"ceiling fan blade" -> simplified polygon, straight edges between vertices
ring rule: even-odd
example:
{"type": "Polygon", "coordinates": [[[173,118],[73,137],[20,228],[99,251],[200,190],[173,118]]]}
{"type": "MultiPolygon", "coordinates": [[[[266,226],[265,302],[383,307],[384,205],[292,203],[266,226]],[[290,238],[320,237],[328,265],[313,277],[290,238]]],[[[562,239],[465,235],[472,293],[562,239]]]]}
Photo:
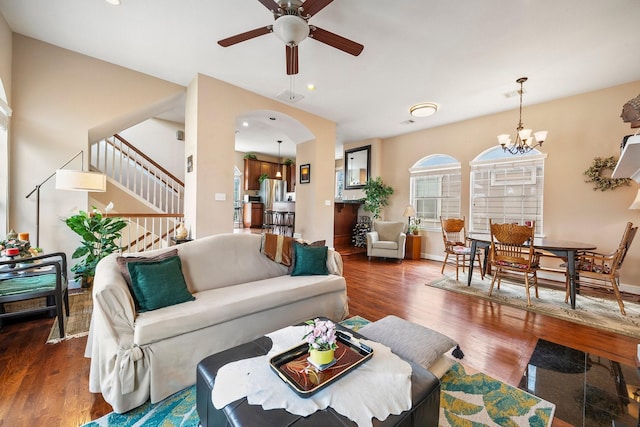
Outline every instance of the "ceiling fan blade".
{"type": "Polygon", "coordinates": [[[258,0],[259,2],[273,13],[274,13],[277,11],[279,7],[277,3],[276,4],[274,0],[258,0]]]}
{"type": "Polygon", "coordinates": [[[226,47],[251,39],[272,32],[272,25],[267,25],[269,26],[259,28],[242,33],[217,41],[220,46],[226,47]]]}
{"type": "Polygon", "coordinates": [[[313,16],[324,8],[334,0],[307,0],[302,4],[303,13],[308,15],[313,16]]]}
{"type": "Polygon", "coordinates": [[[363,45],[328,31],[315,26],[310,26],[310,32],[309,37],[350,54],[356,56],[360,54],[364,48],[363,45]]]}
{"type": "Polygon", "coordinates": [[[294,75],[299,73],[298,65],[298,45],[292,46],[286,45],[286,61],[287,75],[294,75]]]}

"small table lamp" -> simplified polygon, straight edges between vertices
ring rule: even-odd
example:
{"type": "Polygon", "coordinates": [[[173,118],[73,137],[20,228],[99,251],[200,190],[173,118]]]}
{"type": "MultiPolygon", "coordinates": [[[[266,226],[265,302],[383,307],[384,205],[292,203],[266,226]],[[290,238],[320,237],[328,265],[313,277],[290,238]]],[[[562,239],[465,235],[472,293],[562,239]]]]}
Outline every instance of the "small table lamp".
{"type": "Polygon", "coordinates": [[[407,230],[409,230],[411,219],[412,216],[416,216],[416,212],[413,206],[409,205],[405,208],[403,215],[403,216],[408,217],[408,226],[407,230]]]}

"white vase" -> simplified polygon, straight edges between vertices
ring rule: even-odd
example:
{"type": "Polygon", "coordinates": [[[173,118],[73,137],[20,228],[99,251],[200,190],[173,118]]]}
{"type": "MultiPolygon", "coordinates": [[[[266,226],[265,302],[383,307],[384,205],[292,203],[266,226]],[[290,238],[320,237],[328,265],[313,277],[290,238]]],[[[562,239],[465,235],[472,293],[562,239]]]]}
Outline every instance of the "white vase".
{"type": "Polygon", "coordinates": [[[175,231],[175,238],[180,240],[185,239],[187,238],[188,232],[187,228],[185,227],[184,222],[181,222],[178,226],[175,231]]]}

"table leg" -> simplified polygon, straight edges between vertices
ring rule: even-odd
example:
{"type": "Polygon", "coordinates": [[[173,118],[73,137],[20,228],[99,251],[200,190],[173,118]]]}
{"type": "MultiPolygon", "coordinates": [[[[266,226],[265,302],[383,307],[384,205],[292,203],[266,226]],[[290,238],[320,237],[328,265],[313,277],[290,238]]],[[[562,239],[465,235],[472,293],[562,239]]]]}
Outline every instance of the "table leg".
{"type": "MultiPolygon", "coordinates": [[[[472,285],[471,284],[472,277],[474,265],[474,261],[476,256],[477,245],[477,241],[476,240],[472,240],[471,242],[471,246],[470,251],[471,249],[470,258],[471,260],[469,265],[468,278],[468,286],[472,285]]],[[[479,267],[482,268],[482,266],[479,267]]]]}
{"type": "Polygon", "coordinates": [[[575,251],[567,251],[567,263],[569,278],[570,294],[570,298],[571,308],[575,309],[576,296],[575,269],[575,251]]]}

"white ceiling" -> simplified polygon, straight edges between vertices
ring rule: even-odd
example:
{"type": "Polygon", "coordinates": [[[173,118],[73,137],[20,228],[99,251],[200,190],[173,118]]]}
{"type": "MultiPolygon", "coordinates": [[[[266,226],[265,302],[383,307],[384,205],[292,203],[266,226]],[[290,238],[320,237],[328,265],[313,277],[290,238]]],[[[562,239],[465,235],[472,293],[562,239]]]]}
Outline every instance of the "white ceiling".
{"type": "MultiPolygon", "coordinates": [[[[299,73],[295,79],[295,92],[305,97],[293,106],[337,122],[338,148],[344,142],[376,137],[382,138],[516,108],[519,98],[504,95],[517,89],[516,78],[528,75],[524,98],[525,106],[640,79],[639,26],[640,0],[462,0],[458,1],[414,0],[336,0],[311,18],[310,23],[363,44],[365,49],[358,58],[308,38],[299,45],[299,73]],[[435,102],[441,107],[436,115],[407,124],[411,104],[427,101],[435,102]],[[316,85],[316,91],[306,91],[308,82],[316,85]]],[[[272,33],[226,48],[218,46],[217,40],[273,23],[272,14],[256,0],[122,0],[122,6],[111,6],[103,0],[0,0],[0,11],[14,32],[186,86],[200,72],[270,98],[291,87],[285,71],[285,47],[272,33]]],[[[265,128],[265,114],[256,123],[262,126],[263,146],[248,145],[253,138],[247,137],[244,143],[251,151],[277,153],[277,139],[291,139],[280,127],[265,128]]],[[[282,156],[292,156],[293,143],[282,144],[282,156]]]]}

